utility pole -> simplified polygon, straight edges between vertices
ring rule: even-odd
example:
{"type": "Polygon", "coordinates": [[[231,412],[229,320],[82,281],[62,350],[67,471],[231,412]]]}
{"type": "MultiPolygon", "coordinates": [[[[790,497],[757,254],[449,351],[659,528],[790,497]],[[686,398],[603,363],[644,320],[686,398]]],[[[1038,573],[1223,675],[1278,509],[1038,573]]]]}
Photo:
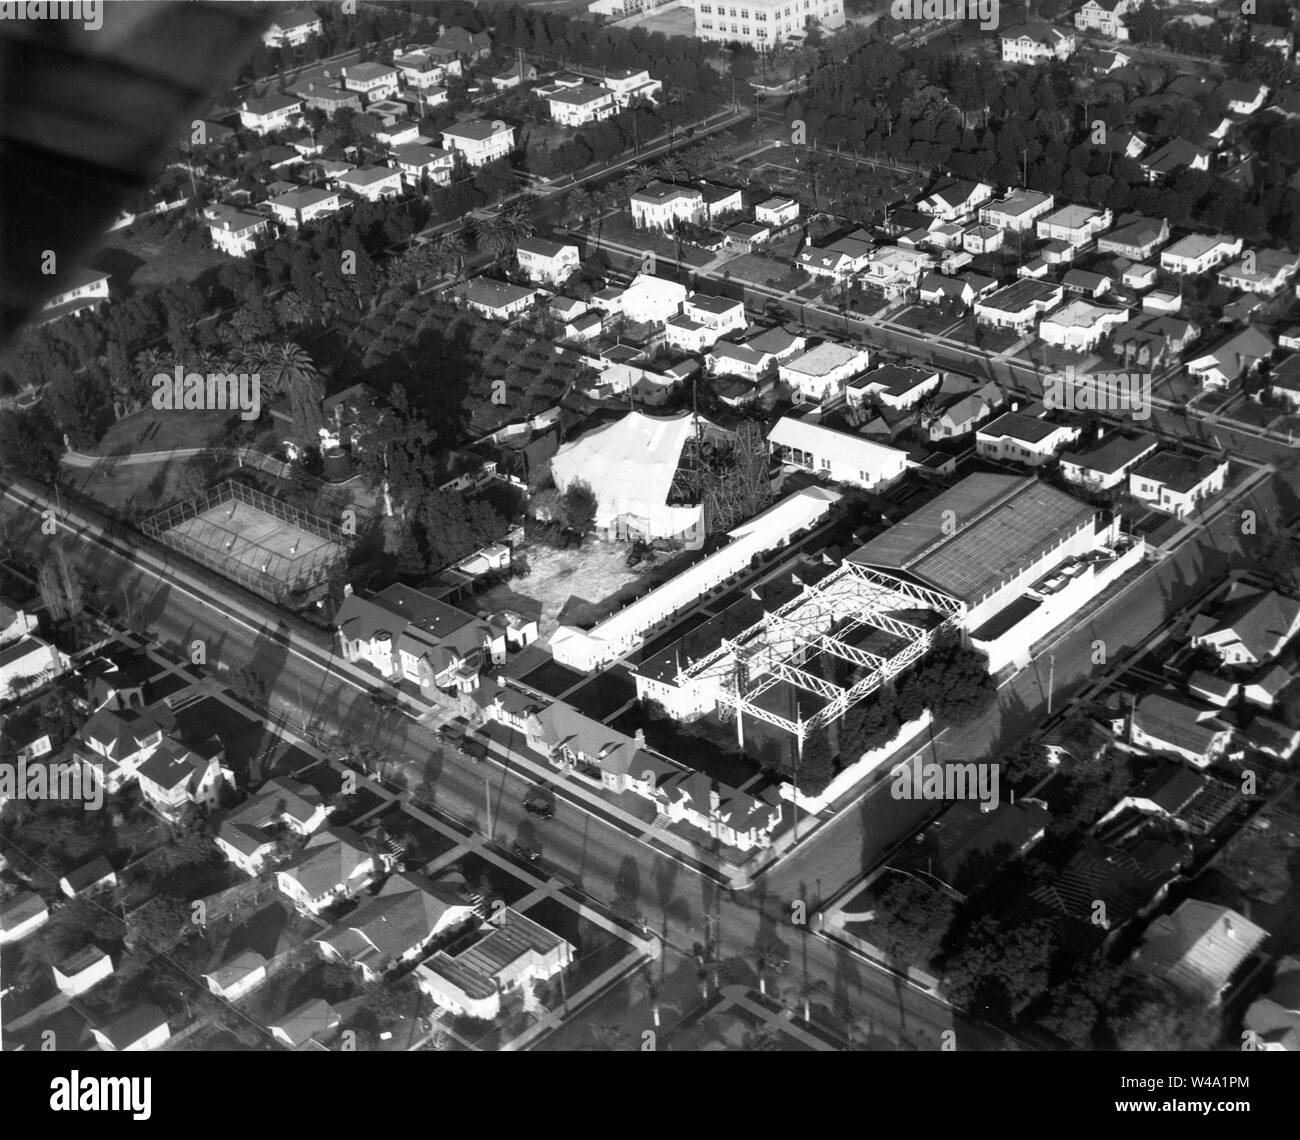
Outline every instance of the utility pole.
{"type": "Polygon", "coordinates": [[[1047,698],[1047,713],[1049,717],[1052,713],[1054,690],[1054,669],[1055,659],[1054,654],[1049,654],[1049,680],[1047,698]]]}
{"type": "Polygon", "coordinates": [[[491,841],[494,832],[490,794],[490,783],[488,775],[484,775],[485,799],[485,803],[487,814],[487,838],[491,841]]]}

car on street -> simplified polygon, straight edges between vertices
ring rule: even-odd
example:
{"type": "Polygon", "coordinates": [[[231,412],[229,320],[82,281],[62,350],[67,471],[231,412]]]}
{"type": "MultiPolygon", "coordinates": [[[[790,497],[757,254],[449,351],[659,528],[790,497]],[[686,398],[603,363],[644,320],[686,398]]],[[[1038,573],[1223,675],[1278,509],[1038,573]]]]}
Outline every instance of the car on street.
{"type": "Polygon", "coordinates": [[[536,862],[540,857],[541,851],[522,842],[514,842],[512,849],[516,855],[530,862],[536,862]]]}
{"type": "Polygon", "coordinates": [[[533,797],[524,801],[523,805],[525,810],[541,819],[548,819],[554,816],[555,812],[554,805],[548,801],[539,797],[533,797]]]}

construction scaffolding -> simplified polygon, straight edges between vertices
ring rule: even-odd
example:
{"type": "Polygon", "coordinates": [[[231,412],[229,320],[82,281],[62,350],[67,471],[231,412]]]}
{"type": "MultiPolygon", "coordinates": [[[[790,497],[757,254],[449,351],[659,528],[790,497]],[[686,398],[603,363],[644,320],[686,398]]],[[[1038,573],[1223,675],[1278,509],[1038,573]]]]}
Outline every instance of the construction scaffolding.
{"type": "Polygon", "coordinates": [[[703,525],[707,534],[727,531],[759,513],[772,502],[768,449],[760,424],[752,421],[741,422],[730,444],[722,442],[705,434],[697,415],[695,435],[686,442],[673,482],[671,499],[703,506],[703,525]]]}
{"type": "Polygon", "coordinates": [[[845,563],[815,585],[804,584],[801,594],[762,618],[703,657],[678,668],[677,684],[710,695],[720,708],[734,711],[742,747],[744,714],[794,735],[801,747],[811,732],[829,724],[919,659],[942,632],[957,625],[965,613],[965,604],[952,597],[862,565],[845,563]],[[783,683],[815,695],[823,703],[811,716],[792,720],[758,703],[762,694],[783,683]],[[867,672],[846,688],[802,668],[811,654],[829,653],[867,672]],[[880,630],[904,641],[903,649],[886,657],[851,644],[855,632],[880,630]],[[919,609],[933,611],[941,620],[921,626],[894,615],[919,609]]]}

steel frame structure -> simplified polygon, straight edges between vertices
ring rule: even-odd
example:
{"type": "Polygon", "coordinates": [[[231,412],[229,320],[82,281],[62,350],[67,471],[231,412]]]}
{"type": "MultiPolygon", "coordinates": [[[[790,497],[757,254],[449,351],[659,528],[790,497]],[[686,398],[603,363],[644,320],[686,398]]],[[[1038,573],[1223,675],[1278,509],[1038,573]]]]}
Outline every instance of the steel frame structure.
{"type": "Polygon", "coordinates": [[[809,733],[831,722],[921,657],[941,632],[957,625],[965,614],[966,604],[945,594],[848,561],[814,585],[805,584],[801,593],[696,661],[678,668],[677,685],[701,689],[723,706],[736,712],[738,735],[743,746],[743,713],[795,736],[801,748],[809,733]],[[783,681],[816,695],[827,702],[809,717],[792,720],[759,705],[756,698],[783,681]],[[809,652],[828,652],[868,672],[850,687],[841,686],[801,668],[809,652]],[[905,648],[887,658],[849,644],[845,636],[865,628],[879,629],[907,641],[905,648]],[[888,610],[927,608],[941,615],[941,621],[928,630],[890,615],[888,610]]]}

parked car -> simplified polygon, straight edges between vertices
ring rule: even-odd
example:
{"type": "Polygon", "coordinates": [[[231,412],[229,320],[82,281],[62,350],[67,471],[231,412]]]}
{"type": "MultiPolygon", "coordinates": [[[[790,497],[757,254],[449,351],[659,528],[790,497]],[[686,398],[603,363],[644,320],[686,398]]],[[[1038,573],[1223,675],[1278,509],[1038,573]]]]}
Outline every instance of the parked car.
{"type": "Polygon", "coordinates": [[[378,708],[386,710],[395,709],[399,706],[397,698],[394,694],[380,690],[376,690],[369,693],[369,699],[372,704],[378,708]]]}
{"type": "Polygon", "coordinates": [[[554,805],[548,801],[538,797],[534,797],[524,801],[523,805],[526,811],[542,819],[550,819],[555,813],[554,805]]]}
{"type": "Polygon", "coordinates": [[[541,854],[540,850],[529,846],[521,842],[516,842],[513,846],[514,853],[530,862],[535,862],[539,859],[541,854]]]}

